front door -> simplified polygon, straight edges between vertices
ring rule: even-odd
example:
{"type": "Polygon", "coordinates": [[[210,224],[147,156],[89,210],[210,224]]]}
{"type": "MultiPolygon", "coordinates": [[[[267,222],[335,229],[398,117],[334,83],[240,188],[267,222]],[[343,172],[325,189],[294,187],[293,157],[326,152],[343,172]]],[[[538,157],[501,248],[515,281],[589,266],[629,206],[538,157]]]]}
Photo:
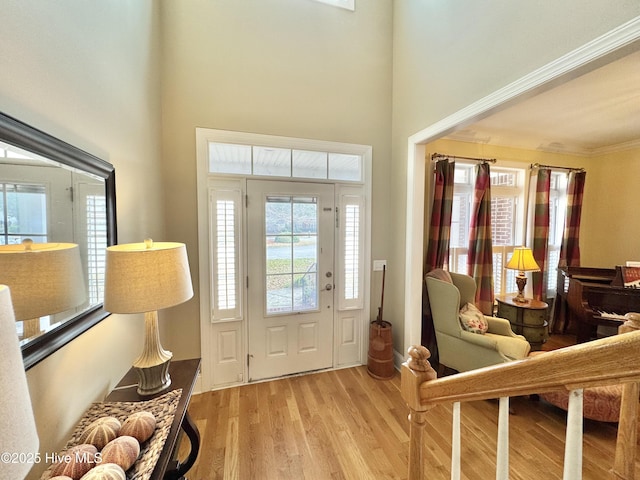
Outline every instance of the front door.
{"type": "Polygon", "coordinates": [[[248,205],[247,209],[248,237],[248,299],[249,381],[332,367],[333,342],[334,232],[334,185],[288,182],[247,180],[248,205]]]}

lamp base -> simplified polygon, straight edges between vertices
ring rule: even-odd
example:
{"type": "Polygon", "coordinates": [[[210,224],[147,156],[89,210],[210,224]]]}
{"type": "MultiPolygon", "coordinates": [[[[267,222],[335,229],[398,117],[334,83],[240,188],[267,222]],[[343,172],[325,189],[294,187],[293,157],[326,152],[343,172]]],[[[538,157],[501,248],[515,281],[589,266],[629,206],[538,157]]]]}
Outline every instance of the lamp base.
{"type": "Polygon", "coordinates": [[[525,304],[530,302],[524,296],[524,289],[527,283],[527,279],[523,271],[520,271],[515,280],[518,288],[518,294],[511,299],[516,303],[525,304]]]}
{"type": "Polygon", "coordinates": [[[168,370],[172,356],[171,352],[163,349],[160,342],[157,313],[156,311],[145,312],[145,334],[143,352],[134,363],[133,366],[137,373],[139,381],[137,392],[141,395],[150,395],[161,392],[170,386],[171,382],[168,370]]]}
{"type": "Polygon", "coordinates": [[[170,376],[168,370],[171,359],[171,358],[160,364],[151,366],[141,367],[133,366],[138,376],[138,385],[137,390],[138,394],[143,396],[156,394],[164,390],[170,386],[171,382],[170,376]]]}

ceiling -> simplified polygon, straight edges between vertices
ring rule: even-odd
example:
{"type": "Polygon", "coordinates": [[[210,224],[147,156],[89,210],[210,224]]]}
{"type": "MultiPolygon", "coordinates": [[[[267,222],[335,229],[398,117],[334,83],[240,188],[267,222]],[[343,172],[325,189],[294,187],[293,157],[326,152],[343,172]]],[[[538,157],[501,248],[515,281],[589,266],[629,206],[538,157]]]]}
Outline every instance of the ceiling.
{"type": "Polygon", "coordinates": [[[591,156],[640,146],[640,50],[529,99],[521,101],[516,105],[501,111],[451,134],[447,138],[454,140],[591,156]]]}

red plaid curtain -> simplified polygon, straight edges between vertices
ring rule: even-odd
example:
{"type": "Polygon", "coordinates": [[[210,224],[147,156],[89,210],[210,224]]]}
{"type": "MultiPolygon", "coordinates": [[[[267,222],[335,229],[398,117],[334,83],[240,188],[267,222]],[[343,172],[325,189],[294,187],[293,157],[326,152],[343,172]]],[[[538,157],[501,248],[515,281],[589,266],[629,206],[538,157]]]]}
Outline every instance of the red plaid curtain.
{"type": "Polygon", "coordinates": [[[436,163],[434,177],[434,192],[430,226],[427,253],[425,264],[425,273],[437,268],[442,268],[448,260],[453,197],[454,181],[455,163],[447,160],[441,160],[436,163]]]}
{"type": "Polygon", "coordinates": [[[494,292],[493,285],[492,233],[491,228],[491,203],[490,180],[490,169],[488,163],[483,163],[476,166],[477,173],[474,191],[474,198],[470,225],[468,257],[468,274],[473,277],[477,285],[476,298],[476,305],[485,315],[492,315],[493,311],[494,292]]]}
{"type": "Polygon", "coordinates": [[[551,169],[545,168],[540,168],[537,173],[535,199],[533,217],[533,252],[534,258],[542,271],[532,273],[532,279],[533,295],[535,299],[541,300],[546,297],[546,280],[547,274],[545,266],[548,252],[549,228],[550,217],[549,204],[551,176],[551,169]]]}
{"type": "MultiPolygon", "coordinates": [[[[433,187],[434,191],[430,226],[427,253],[425,261],[425,273],[437,268],[443,268],[444,264],[448,262],[450,233],[454,183],[455,163],[445,159],[437,162],[435,166],[433,187]]],[[[435,335],[435,331],[432,318],[426,285],[423,279],[422,329],[421,334],[421,344],[427,347],[431,353],[430,361],[436,367],[439,362],[439,355],[435,335]]]]}
{"type": "Polygon", "coordinates": [[[562,266],[580,266],[579,234],[583,196],[583,192],[586,178],[586,172],[582,171],[570,171],[567,192],[567,209],[564,229],[560,252],[560,259],[559,264],[562,266]]]}

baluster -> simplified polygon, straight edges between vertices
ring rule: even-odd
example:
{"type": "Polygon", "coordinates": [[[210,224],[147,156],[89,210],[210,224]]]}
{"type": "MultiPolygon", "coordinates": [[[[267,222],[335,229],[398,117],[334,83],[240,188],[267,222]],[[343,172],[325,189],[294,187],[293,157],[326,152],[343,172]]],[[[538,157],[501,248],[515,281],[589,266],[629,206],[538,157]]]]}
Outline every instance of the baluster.
{"type": "Polygon", "coordinates": [[[461,452],[460,443],[460,402],[453,403],[452,422],[452,434],[451,467],[451,480],[460,480],[460,456],[461,452]]]}
{"type": "Polygon", "coordinates": [[[565,445],[564,467],[563,480],[580,480],[582,477],[582,444],[583,422],[583,389],[570,390],[569,397],[567,419],[567,425],[565,445]]]}
{"type": "Polygon", "coordinates": [[[501,397],[499,401],[498,437],[497,442],[496,478],[496,480],[509,480],[509,397],[501,397]]]}

